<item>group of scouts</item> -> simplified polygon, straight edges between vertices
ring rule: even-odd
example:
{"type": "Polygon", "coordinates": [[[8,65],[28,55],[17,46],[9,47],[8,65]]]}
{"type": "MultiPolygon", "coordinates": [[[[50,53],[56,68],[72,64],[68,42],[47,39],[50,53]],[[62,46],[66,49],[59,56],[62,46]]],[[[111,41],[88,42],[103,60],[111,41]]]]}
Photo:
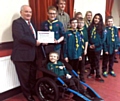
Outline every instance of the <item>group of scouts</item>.
{"type": "MultiPolygon", "coordinates": [[[[99,62],[101,54],[102,49],[103,50],[103,54],[102,71],[102,75],[105,77],[109,76],[107,75],[109,74],[114,77],[116,76],[113,69],[114,59],[115,54],[118,50],[118,46],[117,45],[119,40],[118,39],[118,29],[114,26],[113,25],[113,17],[111,16],[107,17],[106,22],[106,26],[104,25],[102,15],[99,13],[95,14],[92,20],[92,13],[91,11],[87,11],[84,19],[80,16],[82,15],[80,12],[76,13],[75,17],[71,19],[70,20],[68,14],[63,11],[62,13],[61,10],[59,10],[57,11],[56,7],[52,6],[51,5],[48,9],[48,20],[42,23],[41,30],[44,31],[53,31],[54,33],[55,40],[54,41],[54,51],[58,53],[61,58],[62,58],[72,66],[75,71],[79,73],[81,81],[85,82],[84,74],[85,70],[85,64],[86,56],[87,54],[90,63],[91,69],[90,67],[90,72],[87,77],[90,78],[96,78],[94,79],[100,82],[104,82],[104,78],[103,80],[100,73],[100,66],[99,62]],[[62,15],[64,18],[61,19],[62,15]],[[65,27],[68,26],[70,27],[65,27]],[[109,61],[109,66],[108,64],[109,61]]],[[[50,44],[44,44],[47,46],[50,44]]],[[[59,0],[61,1],[63,0],[59,0]]]]}

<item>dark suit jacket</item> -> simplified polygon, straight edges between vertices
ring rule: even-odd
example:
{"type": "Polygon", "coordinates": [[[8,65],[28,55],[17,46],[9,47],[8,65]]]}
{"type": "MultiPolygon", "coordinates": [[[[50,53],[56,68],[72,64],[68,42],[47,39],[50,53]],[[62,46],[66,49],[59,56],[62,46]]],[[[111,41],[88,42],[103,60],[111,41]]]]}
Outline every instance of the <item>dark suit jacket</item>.
{"type": "Polygon", "coordinates": [[[35,39],[33,34],[31,30],[28,25],[23,18],[22,19],[21,17],[13,21],[12,27],[12,31],[13,41],[14,39],[13,44],[14,45],[13,47],[12,56],[11,54],[11,59],[14,61],[34,61],[35,57],[36,43],[36,39],[35,39]]]}

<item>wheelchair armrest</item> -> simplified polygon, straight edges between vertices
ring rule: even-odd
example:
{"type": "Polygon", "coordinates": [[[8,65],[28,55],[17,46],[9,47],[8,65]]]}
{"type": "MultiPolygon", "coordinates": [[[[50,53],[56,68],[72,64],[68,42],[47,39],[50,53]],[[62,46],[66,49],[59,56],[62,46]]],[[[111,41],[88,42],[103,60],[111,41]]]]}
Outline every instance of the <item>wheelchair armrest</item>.
{"type": "Polygon", "coordinates": [[[38,69],[44,73],[48,74],[54,77],[57,77],[57,75],[51,71],[46,68],[43,67],[38,69]]]}

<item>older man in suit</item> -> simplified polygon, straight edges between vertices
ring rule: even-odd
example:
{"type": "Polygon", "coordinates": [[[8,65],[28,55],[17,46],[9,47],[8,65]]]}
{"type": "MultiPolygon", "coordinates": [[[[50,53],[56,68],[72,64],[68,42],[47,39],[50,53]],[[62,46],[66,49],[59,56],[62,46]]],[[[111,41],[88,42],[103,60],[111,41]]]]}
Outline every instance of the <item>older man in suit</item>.
{"type": "Polygon", "coordinates": [[[20,15],[21,13],[21,17],[13,21],[12,28],[13,44],[14,44],[13,49],[13,51],[11,57],[12,60],[15,65],[18,76],[22,90],[23,94],[27,100],[28,101],[35,101],[32,95],[34,94],[32,93],[35,85],[36,72],[37,68],[36,63],[36,56],[38,56],[37,53],[40,53],[40,48],[37,46],[40,46],[40,42],[37,40],[36,35],[37,37],[36,32],[31,22],[32,13],[32,9],[27,5],[23,5],[21,8],[20,15]]]}

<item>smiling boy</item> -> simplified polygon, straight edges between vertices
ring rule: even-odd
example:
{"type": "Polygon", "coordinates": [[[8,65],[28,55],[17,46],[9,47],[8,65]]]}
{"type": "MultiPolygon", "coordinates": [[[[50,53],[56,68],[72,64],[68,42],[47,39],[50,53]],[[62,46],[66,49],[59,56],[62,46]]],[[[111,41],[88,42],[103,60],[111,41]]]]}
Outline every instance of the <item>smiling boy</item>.
{"type": "MultiPolygon", "coordinates": [[[[54,6],[50,6],[49,8],[48,6],[48,13],[47,11],[48,19],[48,20],[42,23],[41,30],[44,31],[49,31],[54,32],[54,44],[52,44],[54,47],[54,49],[52,49],[60,55],[61,45],[61,43],[64,39],[64,28],[62,23],[56,19],[57,15],[57,10],[54,6]]],[[[50,45],[49,43],[48,45],[50,45]]]]}

